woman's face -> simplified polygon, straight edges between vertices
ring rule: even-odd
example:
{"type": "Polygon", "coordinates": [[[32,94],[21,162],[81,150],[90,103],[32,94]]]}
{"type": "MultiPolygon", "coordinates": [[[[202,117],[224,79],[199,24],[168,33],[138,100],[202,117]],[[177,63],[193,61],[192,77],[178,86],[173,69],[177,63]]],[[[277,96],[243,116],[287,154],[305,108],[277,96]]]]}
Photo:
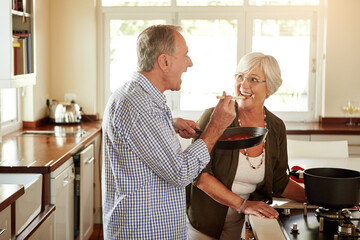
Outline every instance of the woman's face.
{"type": "Polygon", "coordinates": [[[269,94],[266,83],[266,78],[264,72],[257,66],[245,72],[239,73],[236,75],[235,90],[237,96],[243,96],[246,98],[237,100],[239,107],[244,109],[259,108],[263,108],[265,100],[269,94]]]}

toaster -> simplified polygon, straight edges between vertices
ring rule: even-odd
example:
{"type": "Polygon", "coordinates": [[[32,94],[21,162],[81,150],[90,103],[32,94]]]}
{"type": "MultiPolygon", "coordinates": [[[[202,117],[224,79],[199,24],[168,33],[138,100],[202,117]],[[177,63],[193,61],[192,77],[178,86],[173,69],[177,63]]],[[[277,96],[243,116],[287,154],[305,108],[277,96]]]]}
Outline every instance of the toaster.
{"type": "Polygon", "coordinates": [[[81,113],[81,107],[73,101],[71,102],[60,102],[56,100],[52,100],[52,102],[50,106],[49,107],[49,116],[50,122],[55,123],[63,124],[66,123],[80,123],[82,118],[81,113]]]}

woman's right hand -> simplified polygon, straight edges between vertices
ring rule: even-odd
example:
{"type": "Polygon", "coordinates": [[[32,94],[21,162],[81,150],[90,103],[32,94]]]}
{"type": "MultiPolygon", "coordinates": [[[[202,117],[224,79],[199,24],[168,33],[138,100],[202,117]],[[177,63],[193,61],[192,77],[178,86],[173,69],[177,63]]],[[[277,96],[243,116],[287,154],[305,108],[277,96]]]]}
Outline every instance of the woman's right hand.
{"type": "Polygon", "coordinates": [[[262,201],[247,201],[244,206],[242,212],[245,214],[249,215],[253,215],[264,218],[278,218],[279,214],[276,210],[264,202],[262,201]]]}

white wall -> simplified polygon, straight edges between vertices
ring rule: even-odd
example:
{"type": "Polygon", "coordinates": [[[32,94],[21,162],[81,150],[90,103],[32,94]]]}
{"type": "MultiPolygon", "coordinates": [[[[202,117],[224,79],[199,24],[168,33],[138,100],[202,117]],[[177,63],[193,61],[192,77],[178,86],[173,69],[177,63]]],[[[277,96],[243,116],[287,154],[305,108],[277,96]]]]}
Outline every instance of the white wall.
{"type": "Polygon", "coordinates": [[[96,0],[35,0],[36,28],[36,61],[37,81],[35,86],[22,88],[22,100],[23,104],[22,115],[22,121],[35,121],[43,118],[48,115],[48,110],[46,104],[46,99],[51,99],[64,100],[65,93],[71,93],[76,94],[77,103],[81,106],[86,114],[96,114],[96,18],[96,0]]]}
{"type": "Polygon", "coordinates": [[[72,93],[76,94],[77,103],[82,107],[86,114],[92,114],[96,113],[96,25],[96,1],[92,0],[50,0],[50,32],[51,54],[51,98],[59,100],[64,100],[64,93],[72,93]]]}
{"type": "Polygon", "coordinates": [[[344,117],[345,113],[340,109],[348,98],[360,101],[360,13],[360,0],[328,0],[327,20],[326,49],[325,75],[324,108],[324,117],[344,117]]]}

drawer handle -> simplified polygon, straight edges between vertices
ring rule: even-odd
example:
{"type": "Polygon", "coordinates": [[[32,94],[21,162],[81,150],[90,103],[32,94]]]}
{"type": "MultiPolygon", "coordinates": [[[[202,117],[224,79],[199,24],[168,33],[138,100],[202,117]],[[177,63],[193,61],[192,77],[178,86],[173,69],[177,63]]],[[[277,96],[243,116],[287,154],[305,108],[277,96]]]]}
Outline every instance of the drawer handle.
{"type": "Polygon", "coordinates": [[[94,161],[94,157],[92,157],[84,164],[90,164],[94,161]]]}
{"type": "Polygon", "coordinates": [[[63,180],[63,186],[66,186],[69,182],[73,181],[75,177],[74,174],[70,174],[72,175],[66,176],[63,180]]]}
{"type": "Polygon", "coordinates": [[[0,229],[0,235],[4,233],[6,230],[7,229],[0,229]]]}

